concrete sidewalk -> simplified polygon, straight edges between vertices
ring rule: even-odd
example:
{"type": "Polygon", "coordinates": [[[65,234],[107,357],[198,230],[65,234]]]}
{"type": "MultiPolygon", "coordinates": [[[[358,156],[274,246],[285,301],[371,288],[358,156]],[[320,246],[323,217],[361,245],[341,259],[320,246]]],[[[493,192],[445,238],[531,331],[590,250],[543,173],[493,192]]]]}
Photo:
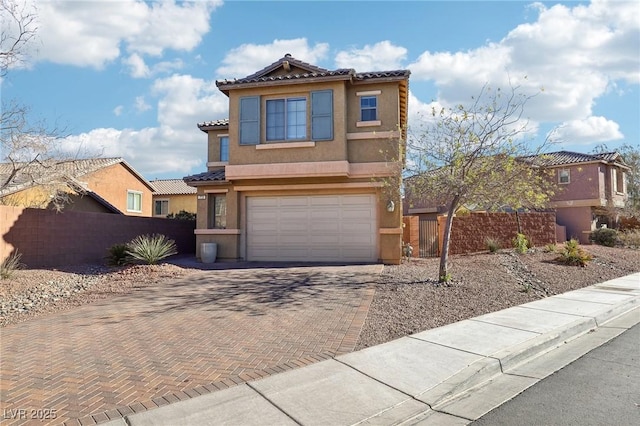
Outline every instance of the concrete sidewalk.
{"type": "Polygon", "coordinates": [[[109,425],[170,425],[179,424],[202,425],[272,425],[301,424],[305,425],[410,424],[465,425],[478,418],[547,376],[640,322],[640,272],[600,284],[419,333],[380,345],[221,391],[110,421],[109,425]]]}

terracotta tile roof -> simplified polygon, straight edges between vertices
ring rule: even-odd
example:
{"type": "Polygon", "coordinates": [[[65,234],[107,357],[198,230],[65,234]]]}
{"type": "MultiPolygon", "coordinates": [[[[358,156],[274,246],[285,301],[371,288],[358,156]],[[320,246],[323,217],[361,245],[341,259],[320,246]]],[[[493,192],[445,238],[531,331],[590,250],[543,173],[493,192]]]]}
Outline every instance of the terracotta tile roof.
{"type": "Polygon", "coordinates": [[[180,179],[159,179],[155,180],[150,181],[156,189],[153,195],[181,195],[194,194],[197,192],[196,188],[187,185],[184,180],[180,179]]]}
{"type": "Polygon", "coordinates": [[[224,91],[225,89],[238,85],[253,83],[271,82],[317,78],[342,77],[346,79],[353,78],[361,81],[370,79],[408,77],[411,71],[407,70],[385,71],[378,71],[358,73],[353,69],[344,69],[330,70],[318,67],[294,58],[288,54],[282,58],[261,70],[255,73],[243,78],[231,80],[222,80],[216,81],[217,87],[224,91]],[[302,69],[304,72],[282,74],[280,75],[270,75],[270,73],[283,65],[292,66],[302,69]]]}
{"type": "Polygon", "coordinates": [[[559,152],[546,153],[535,156],[523,157],[522,160],[544,167],[550,167],[591,162],[615,162],[622,165],[625,165],[621,158],[620,154],[616,152],[610,152],[594,154],[589,154],[566,151],[557,151],[559,152]]]}
{"type": "Polygon", "coordinates": [[[219,181],[221,182],[226,180],[225,173],[225,169],[220,169],[218,170],[210,171],[192,175],[184,177],[183,179],[188,185],[189,183],[204,182],[219,181]]]}
{"type": "Polygon", "coordinates": [[[74,180],[83,176],[113,165],[121,163],[153,191],[154,187],[120,157],[114,157],[112,158],[100,158],[82,159],[58,161],[50,161],[29,164],[23,163],[0,163],[0,182],[6,181],[16,167],[20,169],[16,175],[12,180],[12,183],[2,190],[0,190],[0,196],[10,194],[40,184],[38,183],[49,182],[57,180],[74,180]]]}

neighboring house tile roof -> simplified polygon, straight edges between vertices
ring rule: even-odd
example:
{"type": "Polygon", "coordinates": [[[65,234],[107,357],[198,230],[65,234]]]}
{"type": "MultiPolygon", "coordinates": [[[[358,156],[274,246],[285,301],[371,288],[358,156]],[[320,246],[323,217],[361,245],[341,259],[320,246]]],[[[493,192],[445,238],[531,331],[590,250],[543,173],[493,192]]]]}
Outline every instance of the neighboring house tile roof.
{"type": "Polygon", "coordinates": [[[113,165],[121,163],[133,174],[153,191],[155,188],[141,175],[120,157],[113,158],[103,158],[81,159],[27,164],[23,163],[0,163],[0,182],[6,182],[17,167],[19,169],[15,176],[11,179],[12,183],[0,191],[0,196],[8,195],[43,183],[57,180],[66,181],[77,179],[83,176],[113,165]]]}
{"type": "Polygon", "coordinates": [[[597,162],[616,163],[622,166],[626,166],[618,152],[609,152],[593,154],[587,154],[568,151],[559,151],[557,152],[547,153],[534,156],[522,157],[523,160],[542,167],[551,167],[592,162],[597,162]]]}
{"type": "Polygon", "coordinates": [[[217,87],[224,91],[228,88],[238,85],[257,83],[299,80],[314,78],[329,78],[342,77],[345,79],[366,80],[370,79],[408,77],[411,71],[407,70],[383,71],[377,71],[358,73],[353,69],[344,69],[330,70],[315,66],[294,58],[289,54],[285,56],[272,64],[255,73],[243,78],[231,80],[222,80],[216,81],[217,87]],[[275,70],[283,66],[299,68],[305,72],[294,72],[276,75],[269,75],[275,70]]]}
{"type": "Polygon", "coordinates": [[[185,181],[181,179],[166,179],[162,180],[152,180],[151,182],[156,189],[153,195],[183,195],[194,194],[197,192],[196,188],[187,185],[185,181]]]}
{"type": "Polygon", "coordinates": [[[210,171],[192,175],[184,177],[183,179],[187,184],[192,183],[202,182],[221,181],[225,181],[226,177],[225,176],[225,169],[220,169],[218,170],[210,171]]]}

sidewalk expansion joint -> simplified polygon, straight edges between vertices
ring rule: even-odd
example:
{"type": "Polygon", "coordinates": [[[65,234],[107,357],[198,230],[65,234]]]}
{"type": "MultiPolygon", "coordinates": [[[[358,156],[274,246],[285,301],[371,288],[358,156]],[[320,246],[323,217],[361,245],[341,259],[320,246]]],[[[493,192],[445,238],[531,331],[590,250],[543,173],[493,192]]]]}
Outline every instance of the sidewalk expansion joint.
{"type": "Polygon", "coordinates": [[[278,410],[293,421],[295,423],[301,426],[304,425],[288,413],[279,406],[273,401],[261,392],[256,388],[249,382],[246,382],[246,385],[278,410]]]}
{"type": "Polygon", "coordinates": [[[402,390],[380,380],[352,366],[336,358],[334,360],[366,377],[394,390],[404,395],[405,395],[411,399],[424,404],[431,409],[433,409],[432,406],[424,401],[420,400],[412,395],[402,390]]]}
{"type": "Polygon", "coordinates": [[[487,321],[481,320],[476,318],[472,318],[468,321],[473,321],[491,325],[498,325],[502,327],[509,328],[514,330],[523,331],[536,334],[539,335],[545,334],[544,332],[540,332],[512,326],[508,325],[501,324],[497,324],[487,321]]]}
{"type": "Polygon", "coordinates": [[[451,349],[465,353],[483,357],[487,357],[489,356],[483,354],[471,351],[456,347],[447,345],[442,343],[436,342],[415,337],[411,335],[405,337],[410,338],[418,341],[435,345],[446,348],[451,349]]]}

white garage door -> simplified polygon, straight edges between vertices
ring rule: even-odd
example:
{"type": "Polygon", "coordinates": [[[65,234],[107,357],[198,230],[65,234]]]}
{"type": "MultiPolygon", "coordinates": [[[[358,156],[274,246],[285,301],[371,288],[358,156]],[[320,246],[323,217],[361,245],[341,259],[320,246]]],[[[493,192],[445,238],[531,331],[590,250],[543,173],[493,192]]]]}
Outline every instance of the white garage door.
{"type": "Polygon", "coordinates": [[[267,197],[247,197],[247,259],[251,261],[317,261],[346,262],[371,262],[377,260],[376,240],[377,230],[375,199],[374,195],[359,195],[289,196],[267,197]]]}

